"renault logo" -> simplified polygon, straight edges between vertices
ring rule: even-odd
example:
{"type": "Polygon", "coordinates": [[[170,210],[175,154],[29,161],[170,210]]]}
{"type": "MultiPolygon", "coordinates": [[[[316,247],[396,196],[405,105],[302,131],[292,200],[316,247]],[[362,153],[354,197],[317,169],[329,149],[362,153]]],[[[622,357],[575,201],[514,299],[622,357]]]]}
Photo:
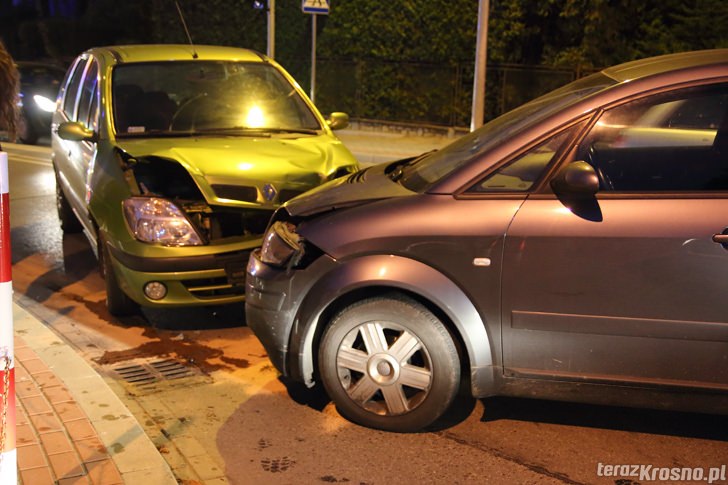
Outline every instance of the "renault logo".
{"type": "Polygon", "coordinates": [[[265,199],[270,202],[271,201],[276,197],[277,193],[275,186],[269,183],[263,186],[262,193],[265,199]]]}

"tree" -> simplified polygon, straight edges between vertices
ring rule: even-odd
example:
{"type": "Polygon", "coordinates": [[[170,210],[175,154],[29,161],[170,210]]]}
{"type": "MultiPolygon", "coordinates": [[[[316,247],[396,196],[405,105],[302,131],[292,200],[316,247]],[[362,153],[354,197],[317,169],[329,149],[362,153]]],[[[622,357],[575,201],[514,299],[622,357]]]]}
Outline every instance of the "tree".
{"type": "Polygon", "coordinates": [[[542,0],[531,2],[520,0],[500,0],[493,3],[489,36],[489,60],[499,62],[575,66],[590,68],[604,67],[640,58],[680,51],[724,47],[728,46],[728,3],[723,0],[694,0],[686,2],[681,0],[542,0]]]}
{"type": "Polygon", "coordinates": [[[478,4],[474,1],[428,0],[404,0],[385,2],[376,2],[356,0],[337,0],[331,7],[331,13],[319,42],[320,53],[322,57],[357,59],[384,59],[392,61],[403,61],[445,63],[472,60],[474,54],[478,4]]]}
{"type": "MultiPolygon", "coordinates": [[[[329,16],[318,15],[318,73],[317,102],[324,110],[345,109],[360,117],[451,123],[461,123],[467,118],[474,60],[478,0],[333,0],[329,16]]],[[[489,79],[489,117],[583,73],[638,58],[687,50],[728,47],[728,0],[491,0],[488,47],[489,79]],[[541,66],[541,72],[552,71],[538,78],[530,72],[510,73],[508,78],[495,66],[506,64],[541,66]]],[[[0,0],[0,23],[6,43],[16,58],[51,57],[67,59],[94,45],[129,43],[188,43],[173,0],[0,0]],[[73,12],[77,17],[57,16],[73,12]]],[[[177,0],[183,11],[194,43],[246,47],[265,53],[267,34],[266,11],[253,8],[253,0],[177,0]]],[[[302,13],[299,0],[285,0],[276,3],[276,58],[307,90],[310,77],[311,15],[302,13]]]]}

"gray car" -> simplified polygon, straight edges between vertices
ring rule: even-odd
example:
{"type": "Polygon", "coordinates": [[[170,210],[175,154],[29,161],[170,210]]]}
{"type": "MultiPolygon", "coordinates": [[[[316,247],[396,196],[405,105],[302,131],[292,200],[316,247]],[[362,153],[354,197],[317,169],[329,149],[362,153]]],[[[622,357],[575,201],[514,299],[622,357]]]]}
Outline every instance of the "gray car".
{"type": "Polygon", "coordinates": [[[728,413],[728,49],[666,55],[616,66],[572,83],[504,115],[437,152],[374,167],[324,185],[283,205],[273,216],[261,249],[253,253],[247,266],[246,320],[282,374],[311,386],[320,381],[343,416],[366,426],[395,431],[414,431],[430,425],[446,411],[462,384],[475,397],[503,395],[719,413],[728,413]],[[649,111],[670,103],[674,120],[648,143],[636,143],[634,126],[649,111]],[[694,144],[685,132],[715,133],[709,143],[694,144]],[[680,113],[681,107],[708,106],[704,113],[680,113]]]}

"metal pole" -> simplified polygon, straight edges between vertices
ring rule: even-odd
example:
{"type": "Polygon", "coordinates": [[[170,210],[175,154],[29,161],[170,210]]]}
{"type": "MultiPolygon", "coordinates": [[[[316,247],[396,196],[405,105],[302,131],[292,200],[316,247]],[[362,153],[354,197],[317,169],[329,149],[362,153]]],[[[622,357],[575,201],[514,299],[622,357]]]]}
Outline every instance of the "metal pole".
{"type": "Polygon", "coordinates": [[[315,95],[316,73],[316,42],[317,20],[317,14],[313,13],[312,16],[312,36],[311,59],[311,78],[310,97],[311,101],[315,103],[315,95]]]}
{"type": "Polygon", "coordinates": [[[473,85],[472,113],[471,122],[471,132],[483,125],[484,117],[485,94],[486,78],[487,40],[489,8],[489,0],[479,0],[477,38],[476,42],[475,69],[473,85]]]}
{"type": "Polygon", "coordinates": [[[275,0],[268,0],[267,23],[268,23],[267,28],[267,56],[274,60],[275,54],[275,0]]]}

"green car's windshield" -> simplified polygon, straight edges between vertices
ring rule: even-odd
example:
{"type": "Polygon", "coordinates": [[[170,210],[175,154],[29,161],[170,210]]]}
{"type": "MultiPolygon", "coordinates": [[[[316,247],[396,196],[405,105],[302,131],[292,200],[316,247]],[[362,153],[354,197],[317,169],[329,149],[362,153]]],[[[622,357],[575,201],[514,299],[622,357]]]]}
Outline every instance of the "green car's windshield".
{"type": "Polygon", "coordinates": [[[117,66],[112,73],[112,101],[116,136],[155,136],[209,133],[219,133],[228,135],[252,133],[315,133],[322,129],[320,123],[291,83],[271,64],[216,61],[170,61],[166,62],[134,63],[117,66]]]}
{"type": "Polygon", "coordinates": [[[442,150],[437,151],[403,168],[400,183],[411,190],[419,192],[424,191],[475,157],[498,145],[518,132],[527,128],[562,109],[573,102],[611,85],[617,82],[600,72],[573,82],[523,105],[489,122],[477,130],[462,137],[442,150]]]}

